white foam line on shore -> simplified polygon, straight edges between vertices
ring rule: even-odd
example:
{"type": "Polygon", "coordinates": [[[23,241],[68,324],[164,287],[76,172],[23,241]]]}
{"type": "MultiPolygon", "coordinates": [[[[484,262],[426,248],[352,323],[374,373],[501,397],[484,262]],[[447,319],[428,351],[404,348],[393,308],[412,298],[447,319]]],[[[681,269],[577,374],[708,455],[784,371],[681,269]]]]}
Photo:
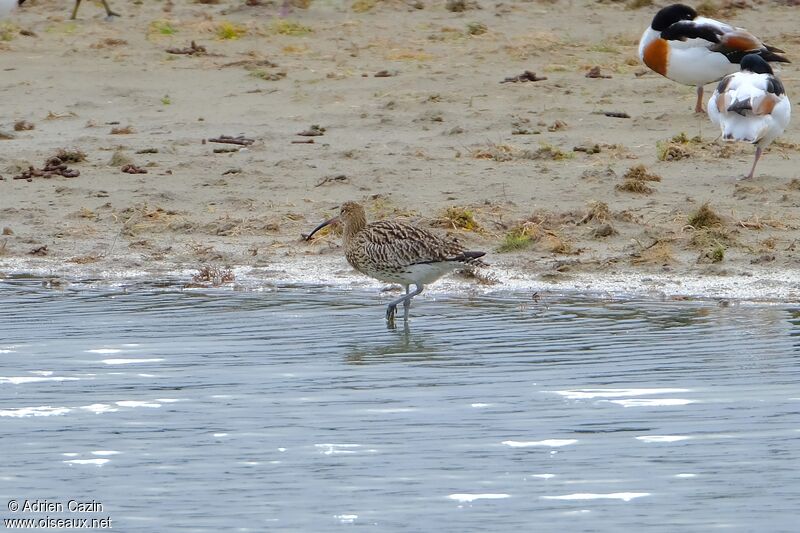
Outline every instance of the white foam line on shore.
{"type": "MultiPolygon", "coordinates": [[[[642,296],[652,298],[686,297],[715,298],[770,302],[800,299],[800,270],[772,270],[753,267],[745,274],[723,276],[713,275],[701,275],[677,271],[669,274],[622,270],[614,272],[570,273],[557,282],[539,280],[540,273],[521,270],[511,263],[505,263],[495,256],[489,259],[492,266],[484,271],[497,278],[498,283],[486,286],[449,276],[426,288],[426,294],[441,294],[469,290],[473,292],[522,291],[540,292],[577,293],[609,297],[620,296],[642,296]]],[[[336,288],[381,288],[387,285],[357,273],[338,255],[291,257],[281,263],[265,267],[238,266],[233,268],[237,284],[257,290],[265,285],[285,284],[318,285],[336,288]]],[[[2,258],[0,268],[6,274],[26,274],[44,276],[58,276],[80,280],[90,279],[108,284],[167,277],[189,280],[196,270],[166,267],[149,270],[108,270],[99,265],[77,265],[52,259],[34,258],[2,258]]]]}

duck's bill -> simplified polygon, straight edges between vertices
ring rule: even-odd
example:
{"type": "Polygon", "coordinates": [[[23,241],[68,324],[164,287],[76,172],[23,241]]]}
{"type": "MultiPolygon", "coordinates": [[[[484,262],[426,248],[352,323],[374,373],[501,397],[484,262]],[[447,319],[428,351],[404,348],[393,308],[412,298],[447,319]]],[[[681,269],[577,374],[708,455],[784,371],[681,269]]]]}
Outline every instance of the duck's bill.
{"type": "Polygon", "coordinates": [[[314,234],[323,228],[329,225],[338,220],[338,216],[330,219],[320,224],[316,227],[308,234],[303,236],[306,241],[310,240],[314,234]]]}

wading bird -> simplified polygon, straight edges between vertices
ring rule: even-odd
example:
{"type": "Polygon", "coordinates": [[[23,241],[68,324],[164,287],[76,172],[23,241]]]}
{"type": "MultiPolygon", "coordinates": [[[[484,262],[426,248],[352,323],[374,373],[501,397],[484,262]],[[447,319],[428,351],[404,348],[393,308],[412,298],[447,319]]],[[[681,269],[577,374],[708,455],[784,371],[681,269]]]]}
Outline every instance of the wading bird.
{"type": "Polygon", "coordinates": [[[479,258],[486,254],[481,251],[467,251],[458,242],[441,237],[425,229],[401,221],[380,221],[368,223],[364,209],[359,203],[346,202],[341,205],[339,215],[319,225],[304,238],[309,241],[316,232],[335,221],[343,222],[343,241],[345,256],[349,264],[359,272],[384,282],[401,284],[405,289],[405,295],[391,302],[387,307],[386,318],[392,324],[399,303],[404,305],[404,320],[408,320],[411,299],[422,292],[425,285],[432,283],[441,277],[468,264],[481,265],[479,258]],[[410,293],[410,285],[415,285],[415,290],[410,293]]]}

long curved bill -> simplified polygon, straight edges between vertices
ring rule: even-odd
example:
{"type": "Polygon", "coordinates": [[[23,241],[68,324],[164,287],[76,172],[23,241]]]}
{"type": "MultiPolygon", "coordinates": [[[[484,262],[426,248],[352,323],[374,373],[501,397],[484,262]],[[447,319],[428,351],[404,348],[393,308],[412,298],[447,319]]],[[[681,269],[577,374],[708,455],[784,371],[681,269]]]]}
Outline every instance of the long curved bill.
{"type": "Polygon", "coordinates": [[[334,222],[338,221],[339,217],[336,216],[320,224],[312,230],[309,234],[305,236],[305,241],[309,241],[315,233],[334,222]]]}

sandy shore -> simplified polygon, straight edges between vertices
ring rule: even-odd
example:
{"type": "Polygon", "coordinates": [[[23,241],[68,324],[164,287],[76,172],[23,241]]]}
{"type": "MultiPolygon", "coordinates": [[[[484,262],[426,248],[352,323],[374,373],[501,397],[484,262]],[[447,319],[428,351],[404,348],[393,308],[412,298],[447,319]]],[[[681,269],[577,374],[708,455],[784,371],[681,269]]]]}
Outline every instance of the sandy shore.
{"type": "MultiPolygon", "coordinates": [[[[273,4],[249,7],[242,2],[142,4],[115,2],[123,17],[108,23],[96,4],[83,5],[78,22],[67,21],[70,5],[48,0],[29,3],[2,27],[0,109],[0,199],[0,272],[117,279],[194,273],[203,268],[232,269],[238,279],[370,284],[347,268],[334,233],[307,244],[299,238],[346,200],[360,200],[372,218],[400,217],[453,234],[472,247],[488,250],[492,270],[484,274],[491,287],[780,299],[798,298],[800,174],[795,165],[800,146],[794,126],[766,153],[752,182],[736,181],[752,163],[753,146],[721,144],[709,119],[693,115],[694,90],[645,71],[636,58],[636,44],[656,8],[627,9],[623,3],[569,2],[469,3],[465,12],[448,12],[444,2],[316,2],[281,21],[273,4]],[[41,168],[59,149],[86,154],[85,160],[66,164],[81,175],[12,179],[30,166],[41,168]],[[254,140],[247,146],[207,142],[224,134],[254,140]],[[499,83],[528,70],[547,80],[499,83]],[[206,53],[168,54],[170,48],[188,48],[193,40],[206,53]],[[625,174],[648,175],[653,180],[630,183],[625,174]],[[130,174],[120,170],[129,163],[148,173],[130,174]],[[594,66],[604,78],[585,77],[594,66]]],[[[797,60],[796,9],[769,1],[751,8],[722,11],[716,15],[752,31],[797,60]]],[[[780,71],[790,97],[799,94],[793,63],[780,71]]]]}

